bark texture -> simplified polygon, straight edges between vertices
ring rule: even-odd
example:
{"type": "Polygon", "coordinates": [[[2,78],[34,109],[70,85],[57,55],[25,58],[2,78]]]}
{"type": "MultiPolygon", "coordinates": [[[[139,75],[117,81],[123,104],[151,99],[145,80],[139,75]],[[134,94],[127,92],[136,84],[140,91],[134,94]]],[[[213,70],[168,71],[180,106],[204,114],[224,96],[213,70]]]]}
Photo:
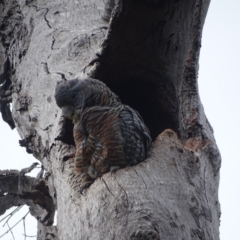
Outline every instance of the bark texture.
{"type": "Polygon", "coordinates": [[[2,0],[0,4],[0,102],[2,117],[12,128],[16,127],[21,137],[20,145],[42,162],[44,170],[36,180],[25,176],[25,171],[0,172],[1,214],[13,205],[26,204],[31,206],[33,215],[39,220],[38,231],[38,239],[200,239],[219,239],[219,225],[220,211],[218,197],[219,171],[221,160],[214,138],[212,128],[208,122],[199,98],[197,82],[198,66],[202,29],[210,0],[177,1],[155,0],[83,0],[79,1],[59,0],[49,1],[27,0],[2,0]],[[134,108],[141,114],[155,141],[152,146],[150,157],[137,166],[122,169],[113,174],[107,173],[97,180],[81,195],[71,186],[76,185],[78,180],[73,171],[73,156],[75,152],[71,122],[64,119],[54,100],[54,93],[57,81],[88,76],[104,81],[110,89],[116,93],[124,103],[134,108]],[[55,211],[57,211],[57,227],[50,226],[55,211]],[[21,179],[27,179],[23,188],[18,187],[21,179]],[[11,179],[9,185],[5,185],[7,177],[11,179]],[[10,204],[4,204],[11,198],[10,204]],[[12,101],[12,112],[9,110],[12,101]]]}

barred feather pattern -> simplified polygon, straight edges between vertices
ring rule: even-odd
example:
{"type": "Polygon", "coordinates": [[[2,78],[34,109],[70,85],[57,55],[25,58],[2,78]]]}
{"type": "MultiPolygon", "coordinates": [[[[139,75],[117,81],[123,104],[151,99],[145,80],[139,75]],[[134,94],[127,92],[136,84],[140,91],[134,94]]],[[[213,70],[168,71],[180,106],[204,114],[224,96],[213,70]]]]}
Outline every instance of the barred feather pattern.
{"type": "Polygon", "coordinates": [[[65,83],[61,83],[57,86],[55,94],[56,101],[59,107],[63,109],[69,106],[73,109],[71,114],[68,113],[74,124],[73,134],[76,146],[75,163],[75,172],[81,179],[81,183],[79,191],[81,192],[90,185],[97,178],[110,171],[116,171],[117,169],[135,165],[143,161],[146,157],[151,144],[151,139],[149,131],[138,112],[126,105],[123,105],[117,95],[112,92],[105,84],[95,79],[88,79],[81,80],[71,80],[65,83]],[[62,96],[66,97],[66,103],[62,97],[62,96]]]}

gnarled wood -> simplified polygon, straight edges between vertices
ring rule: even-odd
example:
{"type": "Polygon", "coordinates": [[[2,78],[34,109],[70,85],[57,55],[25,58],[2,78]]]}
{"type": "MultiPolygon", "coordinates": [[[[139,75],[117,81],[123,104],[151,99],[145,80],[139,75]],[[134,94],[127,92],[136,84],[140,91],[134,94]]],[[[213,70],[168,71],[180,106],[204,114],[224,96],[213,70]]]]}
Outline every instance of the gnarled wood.
{"type": "Polygon", "coordinates": [[[69,1],[65,0],[44,1],[31,0],[5,0],[0,3],[1,18],[0,23],[1,52],[0,63],[1,67],[0,78],[1,84],[9,83],[1,90],[1,103],[12,101],[12,119],[22,139],[20,143],[42,163],[46,172],[45,177],[54,206],[58,210],[57,229],[39,223],[38,239],[47,239],[51,236],[61,239],[219,239],[219,214],[218,191],[220,158],[211,127],[206,118],[198,94],[197,79],[199,54],[201,43],[201,34],[209,2],[201,0],[184,1],[162,0],[157,1],[145,0],[108,0],[104,1],[94,0],[69,1]],[[57,81],[77,77],[91,76],[104,82],[120,97],[123,102],[139,111],[148,126],[155,141],[149,158],[139,165],[119,170],[113,176],[109,173],[98,179],[81,196],[72,189],[70,180],[73,175],[73,156],[75,152],[72,134],[72,124],[64,119],[54,100],[54,93],[57,81]],[[8,58],[9,68],[4,67],[8,58]]]}

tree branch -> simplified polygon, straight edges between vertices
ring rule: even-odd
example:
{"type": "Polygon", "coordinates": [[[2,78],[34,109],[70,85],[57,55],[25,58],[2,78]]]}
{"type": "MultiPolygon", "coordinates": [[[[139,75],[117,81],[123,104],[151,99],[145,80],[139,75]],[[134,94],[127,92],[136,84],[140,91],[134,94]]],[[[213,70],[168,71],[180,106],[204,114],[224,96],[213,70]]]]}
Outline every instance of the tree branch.
{"type": "Polygon", "coordinates": [[[4,214],[6,210],[12,207],[26,204],[26,205],[30,206],[30,213],[43,223],[47,225],[51,225],[53,223],[53,219],[55,210],[55,206],[51,197],[49,191],[48,187],[43,179],[38,180],[35,178],[24,175],[29,172],[36,167],[37,163],[33,163],[30,167],[22,169],[21,171],[15,170],[8,170],[0,171],[0,189],[1,193],[0,198],[0,215],[4,214]]]}
{"type": "MultiPolygon", "coordinates": [[[[14,239],[15,239],[12,232],[12,229],[16,226],[22,221],[25,221],[26,216],[30,213],[29,212],[28,210],[27,214],[26,214],[17,222],[11,227],[9,226],[8,222],[10,218],[8,219],[7,220],[3,226],[6,224],[7,224],[7,225],[9,229],[9,230],[5,232],[5,233],[0,236],[0,238],[5,235],[9,232],[11,232],[12,235],[14,239]]],[[[24,229],[25,231],[25,228],[24,229]]]]}

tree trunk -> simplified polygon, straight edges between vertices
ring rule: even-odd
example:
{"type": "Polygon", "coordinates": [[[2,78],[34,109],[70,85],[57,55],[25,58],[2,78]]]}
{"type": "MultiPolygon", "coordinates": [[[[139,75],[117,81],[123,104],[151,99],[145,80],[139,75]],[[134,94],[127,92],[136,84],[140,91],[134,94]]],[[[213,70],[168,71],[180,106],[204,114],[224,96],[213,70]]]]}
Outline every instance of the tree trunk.
{"type": "Polygon", "coordinates": [[[33,168],[20,171],[2,171],[0,180],[1,198],[1,214],[10,207],[22,204],[29,204],[32,213],[38,220],[38,239],[159,239],[163,240],[184,239],[219,240],[219,226],[220,210],[218,198],[219,171],[221,160],[214,138],[212,129],[205,115],[199,98],[197,82],[198,64],[202,30],[210,0],[175,1],[171,0],[83,0],[79,1],[59,0],[49,1],[27,0],[2,0],[0,4],[1,68],[0,78],[1,110],[3,118],[12,128],[16,127],[22,139],[19,144],[42,163],[44,169],[35,180],[24,175],[33,168]],[[54,91],[59,80],[68,80],[77,77],[92,77],[102,81],[119,96],[123,103],[132,107],[140,113],[149,128],[154,141],[148,158],[139,165],[118,170],[115,174],[108,173],[99,178],[81,195],[75,189],[77,179],[73,172],[73,155],[75,151],[74,141],[72,132],[73,124],[64,118],[54,99],[54,91]],[[57,226],[50,226],[57,210],[57,226]],[[12,101],[12,112],[9,108],[12,101]]]}

